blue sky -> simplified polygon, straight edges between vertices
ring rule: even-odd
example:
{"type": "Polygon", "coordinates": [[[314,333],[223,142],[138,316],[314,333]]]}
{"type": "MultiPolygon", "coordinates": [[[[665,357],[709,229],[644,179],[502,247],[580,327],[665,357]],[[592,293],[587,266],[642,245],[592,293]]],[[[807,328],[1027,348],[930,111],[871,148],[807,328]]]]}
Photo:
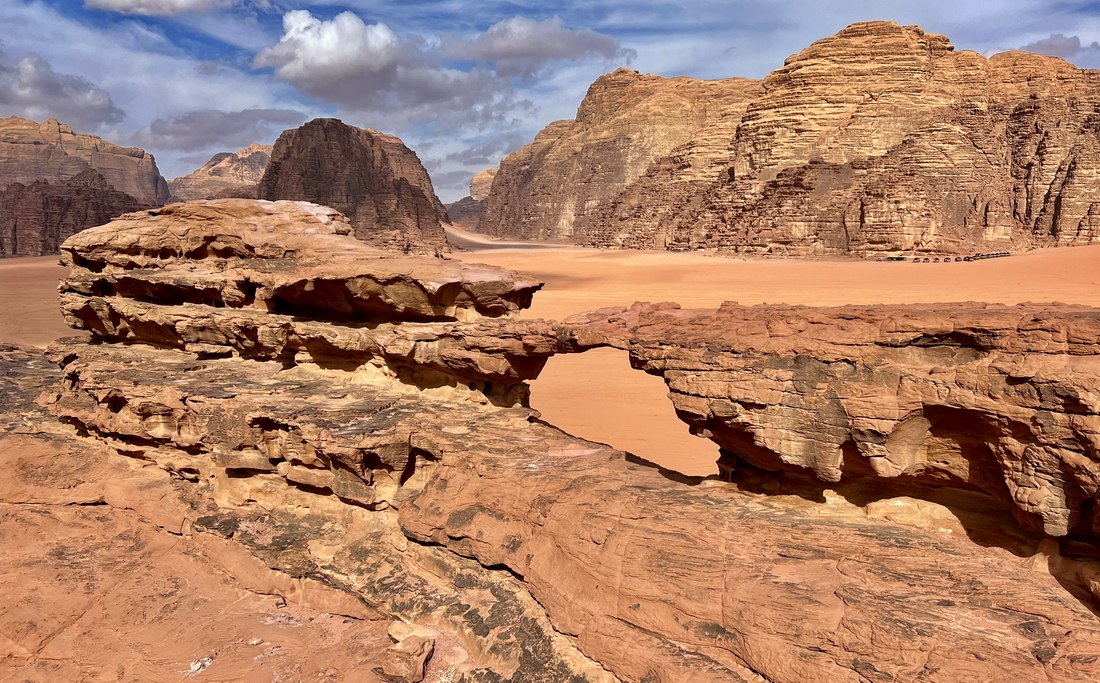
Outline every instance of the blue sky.
{"type": "Polygon", "coordinates": [[[53,117],[121,144],[141,146],[154,153],[167,178],[190,172],[215,153],[275,139],[280,131],[317,116],[338,116],[349,123],[397,134],[422,157],[444,202],[463,196],[471,173],[496,163],[553,119],[572,118],[590,82],[619,65],[657,74],[717,78],[733,76],[762,77],[805,46],[858,20],[887,19],[948,35],[956,47],[988,54],[1024,47],[1060,56],[1084,68],[1100,68],[1100,2],[1005,0],[999,2],[827,0],[657,2],[649,0],[431,2],[412,0],[294,2],[290,0],[0,0],[0,116],[53,117]]]}

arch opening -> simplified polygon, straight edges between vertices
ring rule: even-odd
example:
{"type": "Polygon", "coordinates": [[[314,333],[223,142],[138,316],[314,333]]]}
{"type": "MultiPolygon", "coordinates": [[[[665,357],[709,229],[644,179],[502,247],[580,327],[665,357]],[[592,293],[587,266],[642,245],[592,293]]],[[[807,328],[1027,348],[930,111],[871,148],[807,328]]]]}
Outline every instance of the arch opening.
{"type": "Polygon", "coordinates": [[[691,435],[687,424],[677,418],[664,381],[660,378],[632,368],[626,351],[613,348],[594,348],[579,354],[556,355],[550,358],[538,378],[531,382],[531,406],[541,412],[543,420],[571,434],[629,452],[663,467],[688,476],[717,475],[718,445],[708,439],[691,435]]]}

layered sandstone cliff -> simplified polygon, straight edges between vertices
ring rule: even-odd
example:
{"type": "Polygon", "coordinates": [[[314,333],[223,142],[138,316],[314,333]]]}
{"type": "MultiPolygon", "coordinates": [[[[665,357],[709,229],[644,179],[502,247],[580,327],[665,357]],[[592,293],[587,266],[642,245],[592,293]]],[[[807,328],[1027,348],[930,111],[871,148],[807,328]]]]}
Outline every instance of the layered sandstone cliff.
{"type": "Polygon", "coordinates": [[[153,156],[138,148],[119,147],[96,136],[74,132],[70,126],[53,120],[40,123],[16,117],[0,118],[0,188],[15,182],[25,183],[40,180],[54,182],[67,180],[88,169],[96,170],[115,190],[128,194],[144,205],[149,206],[163,204],[169,197],[167,185],[158,170],[153,156]]]}
{"type": "Polygon", "coordinates": [[[37,181],[26,184],[16,182],[0,190],[0,257],[25,256],[37,256],[57,253],[60,245],[66,238],[84,229],[106,223],[119,215],[151,206],[112,188],[96,170],[87,169],[70,178],[57,182],[37,181]]]}
{"type": "Polygon", "coordinates": [[[236,197],[251,198],[255,196],[257,187],[269,162],[272,149],[270,145],[254,144],[235,152],[225,152],[214,155],[206,164],[190,174],[173,179],[168,184],[171,200],[180,202],[203,199],[228,198],[236,197]]]}
{"type": "Polygon", "coordinates": [[[374,130],[354,128],[334,119],[316,119],[297,129],[284,131],[277,141],[258,188],[257,198],[269,200],[300,200],[330,206],[350,217],[357,238],[378,246],[407,252],[430,253],[447,248],[441,223],[447,219],[445,209],[435,194],[429,177],[416,154],[395,137],[374,130]]]}
{"type": "Polygon", "coordinates": [[[172,473],[192,505],[183,534],[243,550],[279,572],[331,586],[433,638],[451,658],[428,662],[432,681],[865,680],[1092,680],[1100,660],[1100,624],[1090,606],[1100,588],[1087,499],[1096,497],[1098,313],[1092,309],[890,307],[847,310],[725,307],[717,312],[689,312],[666,306],[601,311],[562,323],[515,318],[540,284],[500,269],[382,252],[350,238],[351,224],[331,209],[302,203],[227,200],[174,205],[80,233],[65,244],[61,256],[71,269],[60,298],[67,321],[94,337],[61,342],[52,351],[64,378],[44,401],[62,421],[119,456],[142,459],[172,473]],[[636,366],[666,376],[678,414],[722,446],[726,470],[734,457],[765,472],[762,496],[746,480],[684,479],[607,446],[574,438],[540,421],[528,404],[527,385],[549,356],[602,345],[629,347],[636,366]],[[777,470],[813,473],[826,483],[790,496],[777,470]],[[870,502],[840,487],[849,477],[873,483],[870,502]],[[906,510],[942,509],[935,525],[904,518],[906,510]]]}
{"type": "MultiPolygon", "coordinates": [[[[1094,118],[1100,94],[1097,74],[1055,58],[1019,52],[1004,53],[988,59],[974,52],[956,51],[946,37],[887,22],[857,23],[793,56],[763,81],[729,127],[705,126],[685,144],[652,161],[637,181],[611,185],[613,197],[598,194],[571,183],[558,186],[578,203],[597,205],[579,218],[557,210],[549,221],[569,225],[576,241],[589,245],[646,248],[709,248],[751,254],[821,255],[825,254],[886,255],[960,253],[1099,241],[1100,191],[1092,180],[1100,171],[1094,118]]],[[[530,160],[525,171],[504,162],[486,228],[499,225],[503,235],[530,236],[517,218],[542,211],[543,201],[508,190],[522,178],[538,174],[553,153],[534,150],[551,145],[560,124],[552,124],[536,141],[514,156],[530,160]],[[498,220],[507,204],[511,221],[498,220]]]]}
{"type": "Polygon", "coordinates": [[[604,205],[644,174],[651,165],[680,146],[697,139],[707,139],[705,156],[724,151],[729,139],[713,139],[704,131],[711,127],[732,133],[750,100],[760,92],[760,83],[745,79],[702,81],[686,78],[665,78],[620,68],[592,84],[573,121],[556,121],[545,128],[531,143],[503,159],[486,202],[478,230],[492,236],[537,239],[575,238],[582,241],[587,221],[604,205]]]}

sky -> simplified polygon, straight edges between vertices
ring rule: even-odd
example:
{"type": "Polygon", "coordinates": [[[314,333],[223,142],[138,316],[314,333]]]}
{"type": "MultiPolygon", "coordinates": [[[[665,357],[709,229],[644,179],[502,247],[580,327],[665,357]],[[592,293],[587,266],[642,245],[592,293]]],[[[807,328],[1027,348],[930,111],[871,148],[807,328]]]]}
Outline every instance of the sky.
{"type": "Polygon", "coordinates": [[[987,54],[1022,48],[1062,57],[1084,68],[1100,68],[1100,2],[1045,0],[958,1],[825,0],[657,2],[653,0],[481,0],[477,2],[405,0],[0,0],[0,116],[18,115],[37,120],[54,118],[119,144],[143,147],[154,154],[165,178],[188,174],[218,152],[235,150],[256,142],[272,144],[282,130],[323,115],[398,135],[423,161],[443,202],[466,195],[470,176],[528,141],[548,122],[573,116],[590,83],[600,75],[621,66],[666,76],[762,78],[809,44],[857,21],[886,19],[947,35],[956,47],[987,54]]]}

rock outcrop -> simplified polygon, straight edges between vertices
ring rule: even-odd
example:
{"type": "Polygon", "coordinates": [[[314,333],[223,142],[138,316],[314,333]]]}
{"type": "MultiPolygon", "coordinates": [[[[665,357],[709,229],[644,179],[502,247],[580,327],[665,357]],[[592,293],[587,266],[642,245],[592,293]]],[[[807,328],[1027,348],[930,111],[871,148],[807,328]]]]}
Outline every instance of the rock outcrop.
{"type": "Polygon", "coordinates": [[[158,170],[153,156],[138,148],[119,147],[96,136],[74,132],[68,125],[52,120],[40,123],[16,117],[0,119],[0,189],[15,182],[26,183],[41,180],[52,182],[65,181],[89,169],[95,170],[116,190],[128,194],[145,206],[161,205],[169,199],[168,186],[158,170]]]}
{"type": "Polygon", "coordinates": [[[56,182],[37,181],[26,184],[16,182],[0,190],[0,257],[25,256],[37,256],[57,253],[60,245],[67,237],[87,228],[106,223],[119,215],[150,207],[130,195],[113,189],[96,170],[87,169],[68,179],[56,182]]]}
{"type": "Polygon", "coordinates": [[[476,228],[484,208],[484,201],[488,196],[494,178],[496,173],[496,169],[485,169],[472,176],[470,183],[470,195],[445,206],[452,225],[471,229],[476,228]]]}
{"type": "Polygon", "coordinates": [[[332,207],[348,216],[359,239],[387,249],[430,254],[446,248],[446,238],[440,223],[447,221],[446,211],[435,194],[430,180],[418,157],[397,138],[374,130],[354,128],[334,119],[315,119],[297,129],[284,131],[277,140],[257,192],[258,199],[308,201],[332,207]]]}
{"type": "MultiPolygon", "coordinates": [[[[753,318],[740,322],[732,306],[708,317],[661,308],[598,313],[564,324],[513,318],[539,285],[504,270],[382,252],[350,238],[351,224],[331,209],[300,203],[228,200],[171,206],[80,233],[64,245],[61,258],[72,267],[60,298],[67,320],[94,338],[63,341],[50,350],[64,377],[46,401],[53,415],[114,453],[155,463],[178,479],[196,505],[187,534],[241,548],[282,574],[321,581],[404,623],[405,645],[378,659],[381,673],[419,669],[420,655],[435,652],[424,674],[451,681],[850,680],[1092,680],[1100,665],[1100,623],[1088,607],[1096,560],[1058,557],[1058,544],[1036,532],[1016,539],[1023,559],[1002,547],[790,495],[763,496],[717,479],[684,479],[602,444],[576,439],[538,420],[527,404],[526,384],[549,355],[609,344],[629,346],[637,364],[692,386],[673,395],[686,420],[705,408],[680,396],[708,398],[716,416],[737,403],[736,383],[722,375],[753,366],[748,382],[777,383],[757,399],[773,406],[769,430],[795,429],[787,413],[814,419],[816,387],[830,392],[830,373],[882,373],[848,392],[932,400],[933,389],[1002,424],[994,450],[1009,468],[1045,481],[1052,448],[1061,448],[1063,489],[1084,486],[1095,460],[1092,398],[1071,395],[1092,386],[1096,312],[1058,310],[1043,324],[1009,326],[1007,312],[974,308],[980,328],[912,333],[919,323],[886,325],[873,313],[771,312],[776,325],[789,318],[785,341],[766,342],[753,318]],[[793,392],[783,383],[791,364],[827,365],[850,324],[856,359],[799,374],[793,392]],[[807,332],[820,356],[792,355],[797,316],[828,319],[807,332]],[[1001,370],[1046,340],[1044,371],[1001,370]]],[[[940,477],[964,464],[949,458],[951,437],[927,415],[934,444],[915,451],[943,458],[940,477]]],[[[901,417],[867,400],[858,428],[885,431],[901,417]],[[879,423],[868,420],[876,405],[885,410],[879,423]]],[[[920,430],[904,428],[906,448],[920,430]]]]}
{"type": "Polygon", "coordinates": [[[633,366],[665,378],[678,417],[722,447],[720,465],[729,475],[741,464],[772,472],[808,473],[820,482],[872,481],[882,494],[890,485],[963,488],[980,492],[1000,502],[1026,529],[1053,536],[1100,537],[1097,503],[1100,498],[1100,310],[1085,307],[1024,305],[1009,307],[975,304],[820,308],[726,305],[716,311],[681,310],[675,304],[596,312],[566,322],[587,330],[597,341],[629,349],[633,366]]]}
{"type": "Polygon", "coordinates": [[[225,198],[255,198],[258,185],[270,160],[273,146],[254,144],[235,152],[225,152],[214,155],[206,164],[190,174],[169,181],[170,201],[183,202],[194,200],[225,198]]]}
{"type": "MultiPolygon", "coordinates": [[[[762,82],[736,115],[702,127],[689,141],[650,163],[639,178],[626,184],[606,183],[591,192],[582,186],[576,202],[593,207],[579,214],[553,208],[542,223],[558,223],[584,245],[644,248],[715,248],[722,251],[763,255],[854,255],[957,254],[1100,241],[1100,194],[1092,180],[1100,171],[1096,132],[1100,82],[1095,71],[1079,70],[1061,59],[1020,52],[1003,53],[988,59],[974,52],[956,51],[946,37],[887,22],[857,23],[793,56],[762,82]]],[[[543,215],[548,205],[537,192],[529,200],[508,189],[540,173],[561,150],[578,148],[576,142],[559,142],[563,130],[577,127],[554,123],[526,148],[502,164],[484,225],[497,235],[535,237],[517,217],[543,215]]],[[[595,147],[602,143],[597,139],[580,145],[595,147]]]]}
{"type": "Polygon", "coordinates": [[[478,231],[496,237],[535,239],[572,238],[583,242],[587,223],[603,204],[611,201],[646,172],[651,165],[682,145],[698,140],[723,152],[750,100],[761,92],[760,83],[746,79],[703,81],[687,78],[665,78],[620,68],[592,83],[573,121],[556,121],[545,128],[530,144],[505,157],[493,181],[478,231]],[[728,132],[725,137],[706,132],[710,127],[728,132]]]}

